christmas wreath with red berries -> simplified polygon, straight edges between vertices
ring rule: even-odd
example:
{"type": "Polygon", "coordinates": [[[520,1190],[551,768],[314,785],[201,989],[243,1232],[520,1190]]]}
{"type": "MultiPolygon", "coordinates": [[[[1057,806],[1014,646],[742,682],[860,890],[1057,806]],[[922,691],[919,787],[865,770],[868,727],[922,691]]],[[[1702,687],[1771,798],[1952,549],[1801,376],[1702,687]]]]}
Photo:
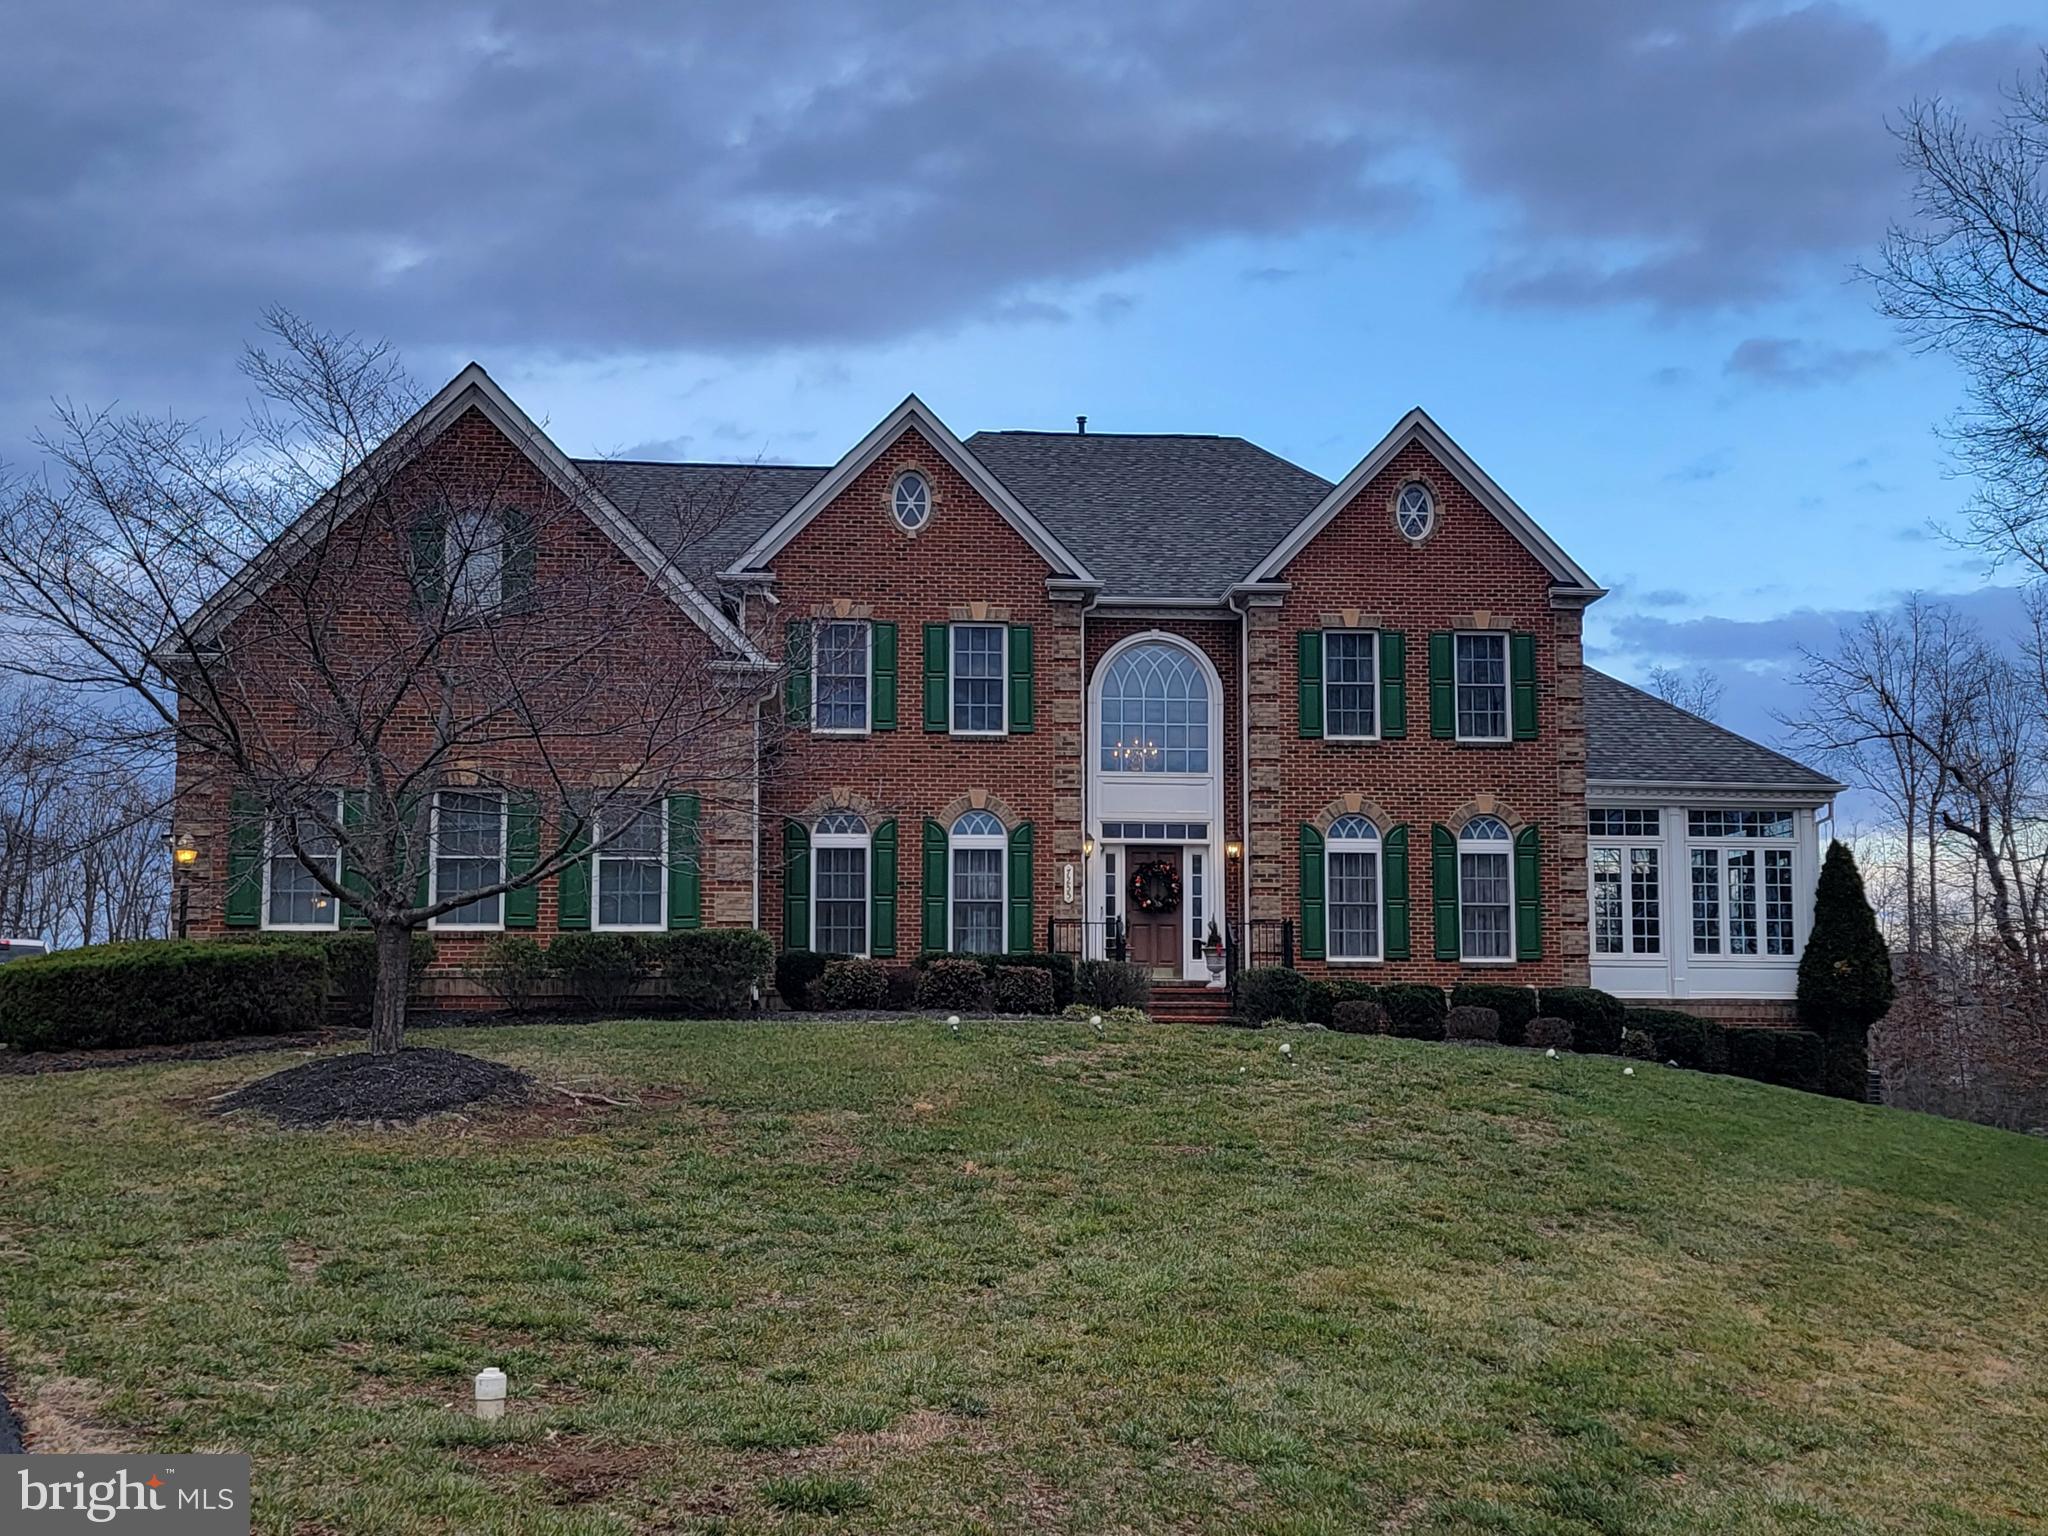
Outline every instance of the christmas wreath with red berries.
{"type": "Polygon", "coordinates": [[[1132,905],[1136,910],[1150,914],[1171,913],[1179,909],[1181,902],[1181,876],[1176,861],[1155,860],[1133,865],[1129,882],[1129,892],[1132,905]]]}

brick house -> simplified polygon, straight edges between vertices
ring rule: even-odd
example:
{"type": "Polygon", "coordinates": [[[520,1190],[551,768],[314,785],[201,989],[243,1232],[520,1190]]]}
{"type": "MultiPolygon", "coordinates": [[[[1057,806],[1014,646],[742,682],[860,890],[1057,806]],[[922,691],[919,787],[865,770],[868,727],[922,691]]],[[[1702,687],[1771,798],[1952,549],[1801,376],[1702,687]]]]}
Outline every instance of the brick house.
{"type": "MultiPolygon", "coordinates": [[[[428,450],[528,458],[535,498],[572,487],[596,513],[575,557],[637,580],[629,554],[651,546],[673,562],[678,625],[633,639],[625,668],[722,664],[760,669],[758,748],[749,792],[704,807],[696,868],[675,870],[634,926],[757,924],[779,944],[908,960],[924,949],[1045,949],[1126,954],[1164,978],[1206,984],[1211,929],[1251,960],[1383,980],[1596,983],[1622,995],[1771,1018],[1789,1001],[1818,871],[1817,829],[1839,784],[1585,666],[1581,615],[1604,590],[1421,410],[1411,411],[1336,485],[1236,437],[995,431],[961,439],[912,396],[830,467],[569,461],[474,364],[426,406],[428,450]],[[690,527],[678,507],[716,507],[690,527]]],[[[217,796],[180,812],[204,852],[192,901],[195,931],[277,919],[261,845],[233,842],[217,796]]],[[[607,924],[579,868],[498,918],[536,932],[607,924]]],[[[446,925],[447,967],[492,923],[446,925]]]]}

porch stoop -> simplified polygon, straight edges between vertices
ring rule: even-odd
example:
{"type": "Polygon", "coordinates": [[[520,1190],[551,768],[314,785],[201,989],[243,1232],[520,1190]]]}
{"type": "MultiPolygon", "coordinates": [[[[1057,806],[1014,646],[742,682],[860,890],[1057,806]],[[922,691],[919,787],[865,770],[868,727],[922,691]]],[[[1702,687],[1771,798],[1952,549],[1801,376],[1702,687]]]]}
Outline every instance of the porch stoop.
{"type": "Polygon", "coordinates": [[[1229,995],[1226,989],[1208,987],[1204,983],[1154,983],[1149,1011],[1157,1022],[1216,1024],[1229,1015],[1229,995]]]}

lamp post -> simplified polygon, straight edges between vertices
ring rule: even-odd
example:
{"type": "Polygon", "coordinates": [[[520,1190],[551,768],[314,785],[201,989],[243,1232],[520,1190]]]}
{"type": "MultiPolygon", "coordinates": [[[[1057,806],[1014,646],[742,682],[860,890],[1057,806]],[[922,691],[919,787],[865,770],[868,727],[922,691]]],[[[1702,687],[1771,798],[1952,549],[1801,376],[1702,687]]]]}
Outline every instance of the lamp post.
{"type": "Polygon", "coordinates": [[[177,903],[177,938],[187,938],[191,873],[198,857],[196,842],[189,832],[178,834],[172,845],[172,849],[178,896],[177,903]]]}

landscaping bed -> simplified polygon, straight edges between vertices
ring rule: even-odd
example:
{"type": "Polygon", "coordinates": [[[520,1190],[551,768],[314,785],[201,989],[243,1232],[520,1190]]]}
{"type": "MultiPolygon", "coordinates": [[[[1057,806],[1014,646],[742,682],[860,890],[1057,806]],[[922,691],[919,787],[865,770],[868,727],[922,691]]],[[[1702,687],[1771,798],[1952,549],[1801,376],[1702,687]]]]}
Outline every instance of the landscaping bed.
{"type": "Polygon", "coordinates": [[[395,1053],[375,1054],[359,1051],[327,1056],[254,1081],[219,1098],[213,1106],[218,1114],[256,1113],[287,1127],[312,1128],[341,1124],[404,1124],[430,1116],[484,1106],[519,1103],[529,1096],[535,1083],[527,1074],[502,1063],[450,1050],[413,1047],[395,1053]]]}

